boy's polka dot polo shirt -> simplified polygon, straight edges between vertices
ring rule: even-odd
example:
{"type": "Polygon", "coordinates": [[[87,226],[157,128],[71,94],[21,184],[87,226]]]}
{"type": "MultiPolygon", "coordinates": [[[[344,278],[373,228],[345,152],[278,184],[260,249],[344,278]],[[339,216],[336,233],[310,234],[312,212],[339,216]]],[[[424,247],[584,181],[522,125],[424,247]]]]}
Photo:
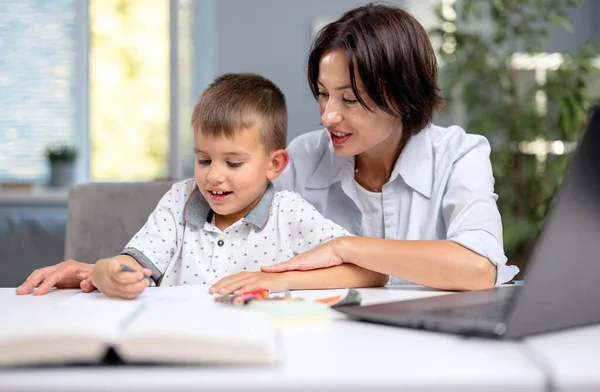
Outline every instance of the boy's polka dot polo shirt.
{"type": "Polygon", "coordinates": [[[339,236],[350,235],[347,231],[321,215],[315,208],[294,192],[284,191],[276,192],[270,182],[261,200],[246,216],[223,231],[214,225],[213,212],[197,188],[196,180],[188,179],[174,185],[162,198],[146,223],[127,245],[123,252],[135,258],[138,262],[152,271],[155,282],[162,286],[194,284],[214,284],[223,277],[245,271],[258,271],[260,267],[284,261],[321,243],[339,236]]]}

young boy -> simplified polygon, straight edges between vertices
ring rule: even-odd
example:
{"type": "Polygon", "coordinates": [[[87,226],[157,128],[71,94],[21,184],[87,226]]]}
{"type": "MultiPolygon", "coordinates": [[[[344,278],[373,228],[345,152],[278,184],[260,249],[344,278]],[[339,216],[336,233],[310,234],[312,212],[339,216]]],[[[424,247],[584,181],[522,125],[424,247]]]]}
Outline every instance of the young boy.
{"type": "Polygon", "coordinates": [[[195,178],[179,182],[162,198],[144,226],[134,237],[119,256],[98,261],[93,268],[91,283],[108,296],[131,298],[140,294],[150,283],[163,286],[200,284],[214,285],[226,276],[226,281],[218,285],[220,293],[238,292],[262,287],[277,291],[290,289],[344,287],[354,285],[374,285],[372,274],[347,265],[321,270],[302,272],[268,273],[258,272],[262,266],[284,261],[334,237],[349,235],[345,230],[326,219],[296,193],[286,191],[276,192],[271,183],[285,168],[289,159],[285,148],[287,129],[287,113],[284,95],[271,81],[254,74],[226,74],[216,79],[205,91],[194,108],[192,122],[194,132],[195,178]],[[123,272],[123,265],[133,268],[136,272],[123,272]]]}

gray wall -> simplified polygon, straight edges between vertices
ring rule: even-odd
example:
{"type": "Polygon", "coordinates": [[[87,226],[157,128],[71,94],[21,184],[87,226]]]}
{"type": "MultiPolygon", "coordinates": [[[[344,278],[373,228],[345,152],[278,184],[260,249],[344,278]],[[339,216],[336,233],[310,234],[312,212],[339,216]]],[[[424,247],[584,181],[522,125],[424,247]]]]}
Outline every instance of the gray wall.
{"type": "Polygon", "coordinates": [[[548,40],[545,46],[545,51],[550,52],[571,52],[583,45],[591,42],[600,38],[600,1],[596,0],[587,0],[580,5],[569,10],[569,19],[573,29],[572,33],[565,32],[565,30],[559,27],[552,27],[549,32],[548,40]]]}
{"type": "MultiPolygon", "coordinates": [[[[315,25],[320,20],[326,21],[336,19],[347,10],[369,2],[365,0],[195,0],[193,4],[193,82],[192,101],[194,102],[210,82],[217,76],[226,72],[256,72],[269,78],[281,87],[287,98],[289,114],[289,130],[288,141],[300,134],[319,128],[318,107],[311,95],[306,80],[306,61],[315,25]]],[[[572,51],[582,44],[600,38],[600,1],[590,0],[570,10],[570,18],[574,31],[570,34],[558,28],[551,29],[546,47],[547,51],[572,51]]],[[[427,29],[435,22],[431,7],[440,0],[393,0],[386,3],[408,8],[427,29]]],[[[464,125],[459,111],[441,115],[435,121],[441,125],[457,124],[464,125]]],[[[485,21],[477,24],[485,31],[485,21]]]]}
{"type": "Polygon", "coordinates": [[[590,23],[594,26],[592,31],[593,33],[593,38],[596,39],[600,39],[600,23],[597,22],[600,20],[600,2],[596,1],[589,0],[593,5],[592,7],[592,11],[590,19],[590,23]]]}
{"type": "MultiPolygon", "coordinates": [[[[286,0],[204,0],[195,2],[194,19],[194,91],[192,92],[194,101],[213,78],[225,72],[256,72],[269,78],[281,88],[286,96],[289,114],[289,128],[288,141],[300,134],[319,128],[318,106],[310,93],[306,79],[306,61],[313,34],[314,25],[319,20],[332,20],[337,18],[347,10],[369,2],[361,0],[304,0],[300,1],[286,0]]],[[[398,0],[387,3],[403,6],[406,2],[398,0]]]]}

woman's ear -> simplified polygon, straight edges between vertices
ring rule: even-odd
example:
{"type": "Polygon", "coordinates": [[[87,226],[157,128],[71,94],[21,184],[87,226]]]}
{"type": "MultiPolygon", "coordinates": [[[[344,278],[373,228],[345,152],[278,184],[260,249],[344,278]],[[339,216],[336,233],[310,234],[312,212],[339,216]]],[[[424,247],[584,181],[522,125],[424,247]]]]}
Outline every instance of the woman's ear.
{"type": "Polygon", "coordinates": [[[269,167],[267,174],[267,178],[271,181],[278,177],[283,171],[287,165],[289,161],[289,155],[285,149],[281,149],[271,153],[269,167]]]}

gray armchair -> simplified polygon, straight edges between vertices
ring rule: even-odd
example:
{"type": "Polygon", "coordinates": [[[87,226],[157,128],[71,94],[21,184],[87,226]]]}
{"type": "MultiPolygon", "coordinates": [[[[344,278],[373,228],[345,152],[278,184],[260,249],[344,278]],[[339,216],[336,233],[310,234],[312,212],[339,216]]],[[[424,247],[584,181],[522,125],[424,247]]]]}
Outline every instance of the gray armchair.
{"type": "Polygon", "coordinates": [[[143,225],[161,198],[174,183],[170,181],[158,181],[139,183],[93,183],[76,186],[71,189],[69,194],[67,227],[65,249],[65,260],[71,259],[92,264],[99,259],[119,254],[127,243],[143,225]]]}
{"type": "Polygon", "coordinates": [[[60,262],[63,259],[67,216],[67,202],[46,204],[38,203],[31,204],[25,199],[22,204],[8,204],[0,205],[0,287],[17,287],[34,269],[60,262]]]}
{"type": "Polygon", "coordinates": [[[17,287],[35,269],[58,263],[63,260],[72,259],[93,264],[98,259],[118,254],[124,247],[132,236],[142,227],[160,199],[173,184],[169,181],[138,183],[94,183],[76,186],[70,189],[67,212],[65,206],[27,206],[16,208],[12,206],[0,206],[0,287],[17,287]]]}

